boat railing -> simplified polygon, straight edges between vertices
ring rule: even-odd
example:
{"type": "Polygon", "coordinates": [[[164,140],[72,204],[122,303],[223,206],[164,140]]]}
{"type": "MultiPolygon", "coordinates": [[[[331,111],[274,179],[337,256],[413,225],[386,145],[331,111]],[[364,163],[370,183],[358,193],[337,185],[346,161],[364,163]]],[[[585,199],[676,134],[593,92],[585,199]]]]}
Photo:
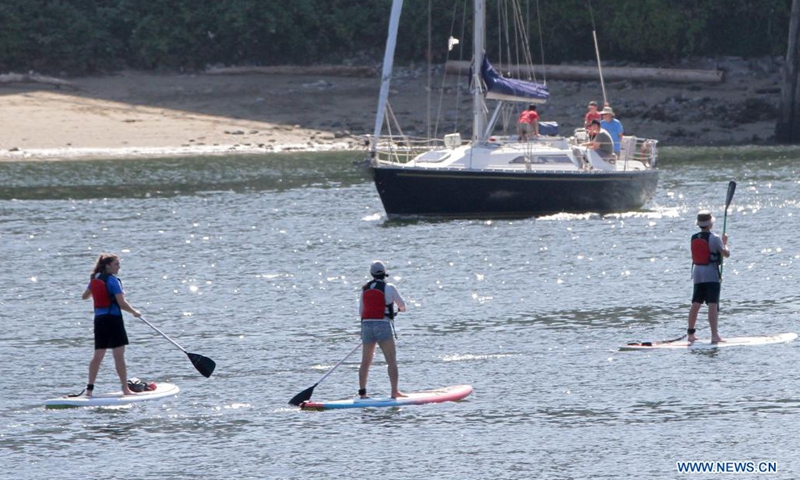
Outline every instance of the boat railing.
{"type": "MultiPolygon", "coordinates": [[[[620,147],[620,157],[618,160],[627,165],[627,162],[636,161],[641,163],[650,168],[655,168],[658,158],[657,145],[658,141],[653,139],[646,139],[633,136],[623,136],[620,147]]],[[[581,145],[589,140],[588,132],[583,127],[575,130],[574,136],[570,138],[572,145],[581,145]]]]}
{"type": "Polygon", "coordinates": [[[633,136],[623,136],[621,145],[620,158],[623,162],[633,161],[637,161],[651,168],[655,168],[658,159],[657,144],[657,140],[640,138],[633,136]]]}
{"type": "MultiPolygon", "coordinates": [[[[432,150],[445,148],[444,139],[433,139],[418,137],[414,137],[395,135],[382,135],[376,139],[370,138],[375,154],[374,159],[380,162],[384,162],[405,164],[423,154],[432,150]]],[[[432,158],[425,161],[436,161],[432,158]]]]}

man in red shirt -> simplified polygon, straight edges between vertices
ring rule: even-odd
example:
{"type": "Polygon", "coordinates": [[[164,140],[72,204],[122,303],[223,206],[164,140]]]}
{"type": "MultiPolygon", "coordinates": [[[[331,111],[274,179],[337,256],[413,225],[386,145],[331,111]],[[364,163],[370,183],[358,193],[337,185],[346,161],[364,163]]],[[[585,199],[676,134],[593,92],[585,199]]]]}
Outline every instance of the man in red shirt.
{"type": "Polygon", "coordinates": [[[532,132],[534,136],[539,136],[539,128],[538,123],[540,118],[535,105],[531,104],[528,108],[521,113],[518,119],[518,134],[521,141],[528,141],[528,137],[532,132]]]}

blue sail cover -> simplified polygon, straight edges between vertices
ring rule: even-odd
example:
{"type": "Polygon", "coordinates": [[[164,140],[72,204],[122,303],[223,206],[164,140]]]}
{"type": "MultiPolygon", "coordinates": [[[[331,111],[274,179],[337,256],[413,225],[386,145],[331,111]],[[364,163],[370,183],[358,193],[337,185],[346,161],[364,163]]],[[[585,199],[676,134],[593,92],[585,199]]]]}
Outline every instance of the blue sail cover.
{"type": "Polygon", "coordinates": [[[481,71],[482,76],[487,88],[487,98],[514,102],[535,103],[545,103],[549,98],[549,91],[547,87],[539,83],[515,79],[508,79],[499,74],[491,65],[488,59],[484,55],[481,71]]]}

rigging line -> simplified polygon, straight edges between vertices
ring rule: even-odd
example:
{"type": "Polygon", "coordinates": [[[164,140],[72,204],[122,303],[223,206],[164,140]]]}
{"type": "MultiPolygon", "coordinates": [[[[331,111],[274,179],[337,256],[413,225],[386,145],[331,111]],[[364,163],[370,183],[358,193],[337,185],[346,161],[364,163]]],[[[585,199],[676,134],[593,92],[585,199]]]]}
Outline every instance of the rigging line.
{"type": "Polygon", "coordinates": [[[531,79],[531,54],[530,47],[528,44],[528,29],[525,25],[524,18],[522,14],[522,3],[518,0],[514,0],[514,18],[516,19],[517,27],[520,32],[519,37],[522,44],[521,50],[523,59],[522,62],[525,66],[525,78],[529,80],[531,79]]]}
{"type": "Polygon", "coordinates": [[[595,19],[594,20],[593,10],[591,2],[591,0],[589,0],[588,3],[590,15],[592,26],[593,31],[596,30],[595,19]]]}
{"type": "Polygon", "coordinates": [[[391,138],[393,137],[392,128],[391,118],[389,112],[391,108],[389,103],[387,100],[387,107],[384,113],[384,120],[389,138],[391,144],[391,138]]]}
{"type": "MultiPolygon", "coordinates": [[[[523,31],[525,32],[526,38],[529,42],[531,30],[530,19],[530,0],[525,0],[524,10],[522,4],[522,0],[517,0],[519,3],[520,21],[523,25],[523,31]]],[[[526,49],[530,52],[530,45],[526,43],[526,49]]]]}
{"type": "Polygon", "coordinates": [[[516,67],[516,72],[514,72],[514,78],[521,78],[519,50],[520,50],[518,25],[516,21],[515,11],[513,10],[514,4],[512,0],[512,7],[511,16],[509,20],[509,10],[507,6],[504,11],[505,16],[504,16],[506,39],[506,44],[509,54],[509,62],[511,65],[512,57],[512,51],[515,57],[513,63],[516,67]],[[514,29],[513,36],[513,49],[511,39],[509,35],[512,25],[514,29]]]}
{"type": "MultiPolygon", "coordinates": [[[[390,161],[394,161],[395,155],[393,141],[392,126],[390,121],[390,117],[388,112],[389,104],[387,99],[387,108],[384,112],[384,124],[388,135],[386,138],[387,145],[386,149],[388,158],[390,161]]],[[[375,147],[377,153],[379,139],[382,137],[375,138],[375,147]]]]}
{"type": "Polygon", "coordinates": [[[540,50],[541,61],[543,73],[543,81],[544,85],[547,85],[546,74],[546,68],[543,66],[546,65],[545,61],[545,57],[543,43],[543,33],[541,23],[541,15],[539,5],[539,0],[536,0],[537,22],[538,23],[540,50]]]}
{"type": "Polygon", "coordinates": [[[401,139],[405,139],[405,135],[402,130],[400,123],[397,119],[389,102],[387,102],[387,115],[390,115],[392,120],[393,120],[397,128],[398,133],[401,138],[401,139]]]}
{"type": "Polygon", "coordinates": [[[431,106],[432,84],[432,0],[428,0],[428,31],[427,60],[427,84],[426,107],[426,133],[428,138],[431,138],[431,131],[432,127],[431,122],[431,106]]]}
{"type": "MultiPolygon", "coordinates": [[[[524,27],[521,11],[521,6],[518,0],[515,0],[514,4],[515,26],[519,32],[517,37],[522,45],[518,47],[522,56],[522,60],[518,62],[521,75],[522,73],[522,65],[529,66],[529,59],[526,30],[524,27]]],[[[526,68],[525,77],[519,77],[521,78],[530,79],[530,69],[526,68]]]]}
{"type": "Polygon", "coordinates": [[[602,92],[603,96],[604,106],[608,103],[604,82],[604,78],[602,72],[602,67],[600,57],[599,49],[596,32],[596,28],[591,0],[588,1],[590,14],[592,25],[592,32],[594,43],[598,67],[601,85],[602,92]]]}
{"type": "MultiPolygon", "coordinates": [[[[507,23],[505,4],[504,2],[497,2],[497,13],[498,49],[498,58],[500,65],[504,64],[509,65],[511,64],[511,53],[509,45],[508,29],[503,26],[508,24],[507,23]]],[[[501,68],[500,73],[504,73],[501,68]]]]}
{"type": "MultiPolygon", "coordinates": [[[[455,114],[453,132],[458,132],[460,113],[460,109],[457,107],[460,105],[461,89],[461,83],[464,77],[462,74],[457,83],[457,89],[455,114]]],[[[468,0],[463,1],[464,6],[461,25],[462,24],[461,39],[465,38],[467,12],[467,4],[468,0]]],[[[462,45],[461,50],[460,60],[463,61],[464,55],[464,48],[462,45]]],[[[467,84],[469,88],[470,82],[467,78],[467,84]]]]}
{"type": "Polygon", "coordinates": [[[509,67],[507,67],[508,72],[513,72],[513,78],[523,78],[522,76],[520,62],[520,41],[519,43],[520,34],[514,0],[510,0],[511,6],[511,13],[509,18],[509,8],[505,8],[505,18],[506,46],[509,53],[509,67]],[[508,36],[513,26],[514,31],[513,34],[513,49],[511,40],[508,36]],[[515,57],[512,63],[512,50],[515,57]]]}
{"type": "Polygon", "coordinates": [[[504,43],[503,34],[504,31],[503,26],[503,11],[502,13],[504,2],[497,2],[497,36],[498,60],[501,66],[504,62],[504,49],[506,54],[505,57],[506,63],[510,63],[510,54],[507,50],[502,47],[507,44],[507,37],[504,43]]]}
{"type": "MultiPolygon", "coordinates": [[[[520,0],[514,0],[514,8],[515,12],[514,16],[516,25],[520,32],[518,38],[520,38],[522,42],[522,54],[524,58],[523,62],[519,63],[520,65],[524,64],[525,68],[525,78],[528,80],[535,79],[535,73],[533,69],[533,63],[530,51],[528,30],[523,22],[522,6],[521,5],[520,0]]],[[[519,78],[523,78],[521,72],[519,78]]]]}
{"type": "Polygon", "coordinates": [[[530,73],[529,69],[525,68],[524,71],[525,76],[523,78],[523,65],[526,67],[529,65],[528,58],[527,32],[522,17],[520,0],[512,0],[513,14],[515,30],[515,45],[517,56],[518,74],[518,78],[522,78],[530,79],[530,73]]]}
{"type": "MultiPolygon", "coordinates": [[[[440,92],[433,138],[438,138],[438,131],[440,122],[443,123],[442,112],[444,98],[446,91],[447,69],[443,68],[443,73],[440,92]]],[[[456,117],[453,133],[457,132],[458,120],[458,108],[460,97],[460,77],[457,77],[456,88],[456,117]]],[[[458,2],[454,2],[450,32],[448,36],[453,38],[458,10],[458,2]]],[[[462,30],[459,41],[459,60],[463,60],[464,50],[461,41],[464,37],[465,22],[462,18],[462,30]]],[[[445,67],[450,57],[450,53],[451,49],[449,43],[445,59],[445,67]]],[[[466,5],[463,11],[466,12],[466,5]]]]}

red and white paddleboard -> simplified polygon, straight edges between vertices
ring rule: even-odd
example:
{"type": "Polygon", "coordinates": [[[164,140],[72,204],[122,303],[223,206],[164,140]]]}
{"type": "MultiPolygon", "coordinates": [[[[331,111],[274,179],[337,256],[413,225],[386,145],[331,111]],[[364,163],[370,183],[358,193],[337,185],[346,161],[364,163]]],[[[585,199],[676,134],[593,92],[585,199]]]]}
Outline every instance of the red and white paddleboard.
{"type": "Polygon", "coordinates": [[[306,410],[321,410],[355,408],[375,408],[394,407],[410,405],[417,405],[461,400],[471,394],[474,389],[469,385],[456,385],[426,391],[407,393],[408,397],[394,398],[388,397],[354,398],[331,401],[307,401],[300,404],[300,408],[306,410]]]}

